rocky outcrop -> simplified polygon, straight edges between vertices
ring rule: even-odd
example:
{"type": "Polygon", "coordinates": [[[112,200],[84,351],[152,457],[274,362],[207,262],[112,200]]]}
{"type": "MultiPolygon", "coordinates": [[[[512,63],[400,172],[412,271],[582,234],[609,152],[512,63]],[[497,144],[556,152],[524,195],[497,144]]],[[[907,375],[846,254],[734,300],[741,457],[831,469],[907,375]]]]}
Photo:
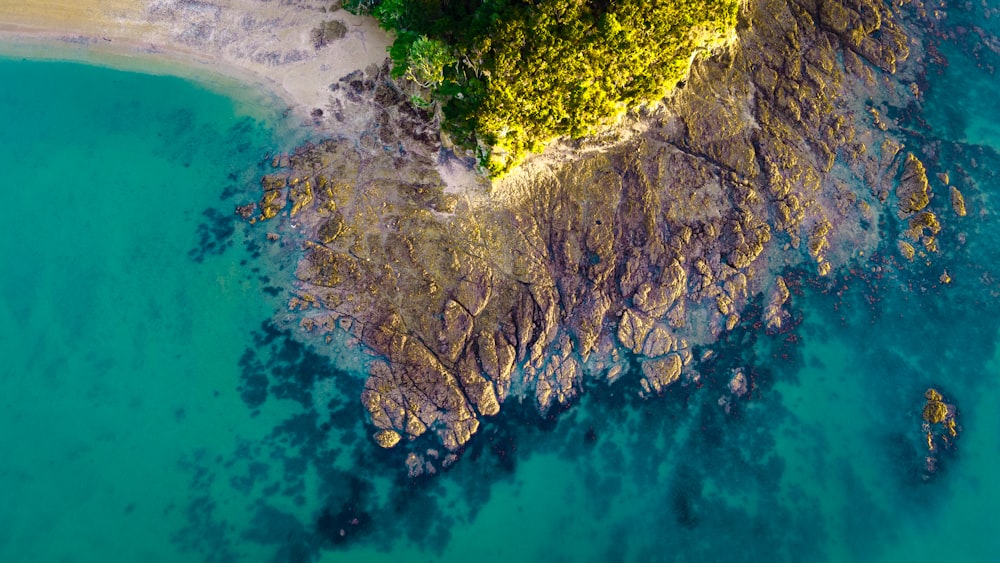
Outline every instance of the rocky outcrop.
{"type": "Polygon", "coordinates": [[[950,186],[950,200],[955,214],[961,217],[965,217],[967,213],[964,197],[960,190],[954,186],[950,186]]]}
{"type": "MultiPolygon", "coordinates": [[[[403,88],[388,78],[386,66],[344,77],[334,88],[343,95],[332,119],[348,119],[356,106],[379,117],[363,135],[303,146],[265,182],[260,217],[277,214],[273,207],[290,200],[287,222],[294,223],[303,248],[296,305],[306,328],[341,327],[357,337],[374,356],[362,398],[380,445],[389,448],[429,433],[448,450],[459,450],[477,430],[483,417],[496,416],[511,397],[532,402],[540,413],[573,400],[588,381],[612,382],[634,369],[643,395],[659,395],[685,379],[695,344],[706,346],[738,325],[750,298],[768,291],[764,321],[770,330],[782,329],[789,290],[774,268],[808,263],[823,276],[872,243],[858,234],[871,227],[897,175],[899,146],[869,114],[854,110],[850,90],[869,87],[877,73],[892,72],[908,53],[905,38],[887,4],[762,0],[747,6],[737,48],[694,63],[688,82],[659,108],[592,139],[558,144],[497,184],[458,185],[438,174],[442,159],[456,160],[441,142],[432,116],[410,106],[403,88]],[[848,180],[871,189],[860,194],[845,187],[848,180]]],[[[909,218],[908,230],[928,247],[936,233],[932,214],[926,211],[926,174],[917,160],[908,158],[897,195],[909,218]]],[[[426,459],[412,458],[411,472],[427,472],[426,459]]]]}
{"type": "Polygon", "coordinates": [[[926,445],[925,472],[923,478],[927,479],[934,475],[939,469],[942,455],[951,451],[959,434],[960,428],[957,423],[957,408],[952,404],[946,403],[942,394],[937,389],[929,388],[924,395],[926,402],[921,412],[923,421],[922,428],[926,445]]]}
{"type": "Polygon", "coordinates": [[[787,321],[789,315],[783,308],[790,298],[790,294],[785,281],[780,275],[775,281],[775,284],[769,295],[763,318],[769,331],[775,331],[780,330],[787,321]]]}
{"type": "Polygon", "coordinates": [[[924,165],[916,156],[910,153],[905,162],[902,175],[896,194],[899,201],[898,208],[901,217],[906,217],[925,208],[929,202],[930,188],[924,165]]]}
{"type": "Polygon", "coordinates": [[[662,358],[644,361],[642,364],[642,369],[643,377],[641,381],[641,385],[646,393],[661,393],[665,387],[677,381],[680,377],[682,369],[682,362],[681,357],[677,354],[671,354],[662,358]]]}

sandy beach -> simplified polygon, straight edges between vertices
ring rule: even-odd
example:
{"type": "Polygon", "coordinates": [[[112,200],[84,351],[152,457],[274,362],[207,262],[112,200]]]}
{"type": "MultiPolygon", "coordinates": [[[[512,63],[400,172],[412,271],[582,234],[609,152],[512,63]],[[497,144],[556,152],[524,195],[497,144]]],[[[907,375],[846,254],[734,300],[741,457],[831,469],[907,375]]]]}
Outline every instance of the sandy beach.
{"type": "Polygon", "coordinates": [[[22,0],[0,3],[0,53],[43,58],[78,60],[133,70],[180,75],[212,82],[213,74],[269,89],[296,111],[306,116],[316,109],[328,110],[336,101],[328,86],[346,74],[383,62],[391,39],[370,20],[355,16],[335,7],[332,1],[300,0],[279,3],[254,0],[22,0]],[[317,30],[325,23],[335,31],[318,42],[317,30]]]}

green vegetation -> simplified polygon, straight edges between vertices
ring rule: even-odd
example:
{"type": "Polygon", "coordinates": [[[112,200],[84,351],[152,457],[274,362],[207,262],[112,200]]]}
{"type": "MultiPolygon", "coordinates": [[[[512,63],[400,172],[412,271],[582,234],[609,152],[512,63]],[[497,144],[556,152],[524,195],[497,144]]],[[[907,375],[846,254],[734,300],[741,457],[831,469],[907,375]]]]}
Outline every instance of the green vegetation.
{"type": "Polygon", "coordinates": [[[717,44],[732,33],[736,22],[737,0],[347,0],[347,8],[375,15],[385,29],[395,32],[396,38],[390,50],[396,77],[407,77],[432,90],[433,97],[442,104],[446,130],[460,143],[479,148],[480,161],[494,177],[506,173],[531,151],[538,151],[557,136],[581,137],[639,104],[660,99],[684,77],[693,56],[699,49],[717,44]]]}
{"type": "Polygon", "coordinates": [[[444,67],[455,64],[456,60],[451,56],[447,45],[437,40],[429,39],[425,36],[421,36],[412,43],[408,50],[405,69],[405,77],[416,82],[425,88],[435,88],[441,85],[444,80],[444,67]]]}

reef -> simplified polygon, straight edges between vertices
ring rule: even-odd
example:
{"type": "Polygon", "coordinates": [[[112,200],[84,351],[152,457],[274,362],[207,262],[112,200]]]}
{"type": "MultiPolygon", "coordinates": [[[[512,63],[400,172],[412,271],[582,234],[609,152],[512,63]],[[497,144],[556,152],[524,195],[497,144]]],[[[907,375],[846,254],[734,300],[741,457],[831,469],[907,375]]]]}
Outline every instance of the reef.
{"type": "MultiPolygon", "coordinates": [[[[886,224],[898,225],[901,254],[935,253],[940,220],[928,207],[933,195],[924,165],[889,132],[886,115],[917,97],[902,69],[911,49],[896,6],[874,1],[760,0],[746,4],[734,44],[694,63],[684,84],[662,102],[591,138],[557,143],[493,185],[469,171],[472,156],[453,153],[432,112],[411,105],[408,87],[391,79],[388,64],[348,75],[330,86],[339,95],[329,118],[350,124],[352,115],[371,113],[376,119],[357,134],[310,143],[275,161],[275,171],[263,179],[260,202],[238,209],[246,219],[276,219],[302,246],[291,308],[303,328],[318,333],[345,330],[372,355],[362,400],[379,446],[413,448],[406,462],[412,474],[429,474],[438,458],[452,463],[486,418],[499,415],[508,401],[529,402],[544,417],[573,402],[587,386],[624,380],[635,393],[654,398],[698,377],[697,353],[745,320],[779,332],[786,323],[789,292],[780,273],[788,268],[808,269],[820,278],[878,248],[886,224]],[[749,301],[765,296],[757,319],[744,319],[749,301]]],[[[959,216],[961,194],[950,199],[959,216]]],[[[734,375],[734,394],[746,384],[734,375]]]]}

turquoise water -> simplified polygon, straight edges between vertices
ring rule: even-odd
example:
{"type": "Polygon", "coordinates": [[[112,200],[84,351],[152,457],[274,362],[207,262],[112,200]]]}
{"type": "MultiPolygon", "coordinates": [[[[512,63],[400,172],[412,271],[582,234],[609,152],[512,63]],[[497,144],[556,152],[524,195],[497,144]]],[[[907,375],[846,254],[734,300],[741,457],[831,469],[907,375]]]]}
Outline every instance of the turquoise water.
{"type": "Polygon", "coordinates": [[[0,439],[5,451],[1,458],[0,561],[162,561],[179,559],[172,537],[186,523],[191,475],[178,464],[200,453],[232,448],[235,436],[252,437],[259,428],[245,424],[249,417],[234,386],[248,330],[273,315],[275,305],[261,291],[269,282],[250,270],[257,262],[248,251],[227,192],[237,196],[253,186],[260,160],[275,141],[274,127],[245,114],[236,114],[234,101],[175,78],[154,77],[65,63],[34,63],[0,59],[0,164],[5,226],[0,241],[0,439]]]}
{"type": "Polygon", "coordinates": [[[0,480],[0,561],[870,561],[993,560],[1000,547],[993,507],[1000,504],[1000,351],[1000,222],[995,214],[1000,166],[1000,111],[991,94],[1000,57],[967,32],[971,24],[999,26],[979,12],[952,11],[945,30],[966,29],[938,46],[948,64],[934,64],[920,81],[924,105],[892,116],[932,175],[945,171],[964,193],[970,216],[956,218],[939,183],[930,206],[942,217],[941,251],[927,263],[902,260],[890,239],[884,251],[822,283],[807,274],[787,271],[794,323],[778,335],[745,325],[728,334],[715,358],[700,366],[701,384],[673,386],[660,400],[640,401],[627,381],[590,388],[573,408],[545,419],[509,403],[502,417],[487,422],[456,465],[436,478],[408,479],[401,471],[403,454],[375,448],[358,399],[363,381],[356,359],[299,340],[281,324],[289,250],[233,220],[232,208],[248,198],[272,151],[291,146],[285,124],[261,117],[267,112],[182,80],[70,64],[0,60],[0,164],[7,227],[0,241],[0,480]],[[923,391],[935,385],[958,406],[962,436],[932,479],[924,479],[920,424],[923,391]],[[749,397],[720,405],[733,369],[740,368],[754,384],[749,397]]]}

